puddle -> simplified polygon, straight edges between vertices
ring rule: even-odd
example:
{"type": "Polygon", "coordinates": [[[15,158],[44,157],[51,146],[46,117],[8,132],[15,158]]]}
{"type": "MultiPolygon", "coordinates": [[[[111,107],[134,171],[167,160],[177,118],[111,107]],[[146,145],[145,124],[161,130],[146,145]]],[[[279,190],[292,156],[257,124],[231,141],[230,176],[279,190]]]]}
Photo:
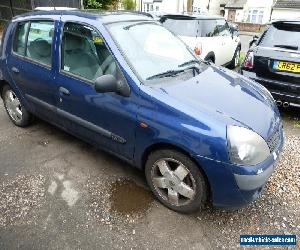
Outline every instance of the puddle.
{"type": "Polygon", "coordinates": [[[153,201],[153,197],[151,192],[140,186],[130,180],[125,179],[119,180],[111,184],[110,193],[111,193],[110,198],[111,207],[110,210],[119,214],[126,215],[140,214],[148,210],[151,205],[153,201]]]}

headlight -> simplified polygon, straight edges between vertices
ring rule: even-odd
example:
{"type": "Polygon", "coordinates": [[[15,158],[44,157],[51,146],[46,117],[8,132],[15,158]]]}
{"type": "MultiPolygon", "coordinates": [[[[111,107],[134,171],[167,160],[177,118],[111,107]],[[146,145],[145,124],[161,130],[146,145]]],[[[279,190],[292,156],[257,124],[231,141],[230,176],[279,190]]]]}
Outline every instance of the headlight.
{"type": "Polygon", "coordinates": [[[251,130],[242,127],[234,126],[227,126],[227,135],[229,155],[231,162],[235,164],[242,165],[255,165],[260,163],[266,159],[270,154],[270,150],[265,140],[259,135],[251,130]]]}

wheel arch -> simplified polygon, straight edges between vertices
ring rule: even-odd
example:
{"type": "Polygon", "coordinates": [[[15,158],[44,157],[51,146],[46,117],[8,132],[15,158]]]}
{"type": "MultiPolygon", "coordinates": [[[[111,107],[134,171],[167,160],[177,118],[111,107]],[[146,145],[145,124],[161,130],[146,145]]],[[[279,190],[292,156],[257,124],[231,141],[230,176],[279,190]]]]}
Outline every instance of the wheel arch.
{"type": "Polygon", "coordinates": [[[4,86],[8,85],[9,87],[10,85],[7,81],[3,80],[0,80],[0,97],[3,98],[2,95],[2,93],[4,86]]]}
{"type": "Polygon", "coordinates": [[[212,51],[208,53],[204,59],[204,60],[213,59],[213,63],[215,63],[215,53],[212,51]]]}
{"type": "Polygon", "coordinates": [[[204,177],[207,184],[208,190],[208,197],[210,200],[211,196],[211,188],[210,183],[206,174],[202,166],[201,167],[192,154],[182,147],[173,144],[168,142],[157,142],[147,147],[144,152],[141,159],[141,169],[145,170],[145,166],[148,156],[153,152],[164,149],[175,150],[184,154],[190,158],[198,167],[204,177]]]}

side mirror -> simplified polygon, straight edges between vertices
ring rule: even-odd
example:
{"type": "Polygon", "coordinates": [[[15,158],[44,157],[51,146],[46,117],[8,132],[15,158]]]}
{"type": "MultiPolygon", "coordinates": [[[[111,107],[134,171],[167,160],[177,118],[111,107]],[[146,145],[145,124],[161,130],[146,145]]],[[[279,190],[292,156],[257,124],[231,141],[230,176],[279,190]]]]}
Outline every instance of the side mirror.
{"type": "Polygon", "coordinates": [[[256,35],[255,35],[251,41],[249,43],[249,47],[250,47],[255,43],[257,42],[259,37],[256,35]]]}
{"type": "Polygon", "coordinates": [[[99,93],[114,92],[123,96],[128,97],[130,94],[130,89],[127,83],[123,83],[122,81],[118,81],[113,75],[107,74],[109,75],[103,75],[99,77],[95,80],[95,90],[99,93]]]}

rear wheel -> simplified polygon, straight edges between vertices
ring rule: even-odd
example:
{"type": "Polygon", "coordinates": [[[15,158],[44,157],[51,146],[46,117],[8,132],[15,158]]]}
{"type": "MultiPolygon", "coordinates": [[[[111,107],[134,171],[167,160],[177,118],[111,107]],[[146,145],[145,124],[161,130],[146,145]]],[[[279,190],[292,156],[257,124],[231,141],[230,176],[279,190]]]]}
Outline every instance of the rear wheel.
{"type": "Polygon", "coordinates": [[[189,157],[182,153],[174,150],[160,150],[154,152],[149,155],[146,165],[145,170],[147,181],[151,189],[160,202],[172,210],[183,213],[191,213],[200,209],[206,201],[208,196],[208,190],[205,179],[199,168],[189,157]]]}
{"type": "Polygon", "coordinates": [[[4,102],[4,106],[9,117],[14,124],[21,127],[24,127],[29,125],[31,118],[31,114],[25,109],[20,100],[13,90],[7,85],[3,88],[2,92],[3,102],[4,102]]]}

